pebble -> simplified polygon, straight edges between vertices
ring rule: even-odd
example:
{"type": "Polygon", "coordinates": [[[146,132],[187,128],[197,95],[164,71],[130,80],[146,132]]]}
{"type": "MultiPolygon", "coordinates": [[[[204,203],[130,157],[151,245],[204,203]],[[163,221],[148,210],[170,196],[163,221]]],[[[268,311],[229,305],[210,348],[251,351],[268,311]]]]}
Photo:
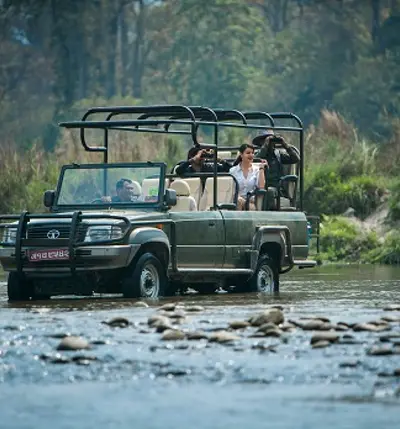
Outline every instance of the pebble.
{"type": "Polygon", "coordinates": [[[383,356],[392,355],[393,353],[393,349],[389,348],[377,347],[372,347],[371,349],[367,350],[367,355],[372,356],[383,356]]]}
{"type": "Polygon", "coordinates": [[[177,303],[167,303],[158,308],[159,311],[165,311],[169,312],[169,311],[173,312],[175,309],[177,305],[177,303]]]}
{"type": "Polygon", "coordinates": [[[313,343],[312,344],[312,348],[314,349],[319,348],[323,348],[327,347],[331,345],[331,342],[329,341],[324,340],[320,340],[313,343]]]}
{"type": "Polygon", "coordinates": [[[249,323],[253,326],[260,326],[266,323],[270,322],[276,324],[274,325],[278,325],[284,322],[284,316],[283,312],[279,309],[275,308],[271,308],[271,309],[266,310],[253,316],[249,319],[249,323]]]}
{"type": "Polygon", "coordinates": [[[156,314],[149,317],[147,322],[150,327],[153,327],[154,324],[162,322],[163,323],[168,324],[169,322],[169,318],[158,314],[156,314]]]}
{"type": "Polygon", "coordinates": [[[324,331],[326,332],[321,331],[321,332],[314,334],[311,338],[311,344],[318,343],[316,342],[323,341],[334,342],[338,341],[339,337],[339,335],[337,333],[329,331],[324,331]]]}
{"type": "Polygon", "coordinates": [[[102,323],[112,327],[124,328],[130,325],[130,324],[129,320],[124,317],[116,317],[108,321],[103,321],[102,323]]]}
{"type": "Polygon", "coordinates": [[[72,351],[78,350],[89,349],[90,345],[88,341],[80,337],[70,336],[63,338],[57,347],[57,350],[72,351]]]}
{"type": "Polygon", "coordinates": [[[227,331],[219,331],[212,333],[209,337],[209,342],[226,343],[232,342],[238,340],[240,340],[240,337],[234,334],[227,331]]]}
{"type": "Polygon", "coordinates": [[[250,324],[248,321],[233,321],[229,323],[229,328],[236,330],[237,329],[244,329],[251,325],[250,324]]]}
{"type": "Polygon", "coordinates": [[[400,304],[391,304],[393,305],[389,305],[383,308],[384,311],[400,311],[400,304]]]}
{"type": "Polygon", "coordinates": [[[140,301],[138,301],[133,304],[133,307],[144,308],[148,308],[149,306],[146,302],[140,301]]]}
{"type": "Polygon", "coordinates": [[[205,332],[200,330],[201,331],[195,331],[187,333],[187,339],[190,340],[196,340],[207,339],[208,337],[205,332]]]}
{"type": "Polygon", "coordinates": [[[373,324],[369,323],[358,323],[360,324],[356,324],[352,327],[353,331],[358,332],[363,331],[376,332],[377,330],[377,326],[373,324]]]}
{"type": "Polygon", "coordinates": [[[299,321],[298,324],[299,327],[304,330],[320,330],[324,324],[326,323],[321,320],[319,320],[315,319],[317,320],[312,320],[305,322],[303,322],[299,321]]]}
{"type": "Polygon", "coordinates": [[[360,365],[361,363],[360,361],[356,360],[354,361],[349,361],[343,362],[339,364],[339,367],[344,368],[354,368],[360,365]]]}
{"type": "Polygon", "coordinates": [[[162,340],[167,341],[171,341],[182,340],[186,338],[186,336],[184,332],[179,330],[172,329],[169,329],[165,330],[161,338],[162,340]]]}

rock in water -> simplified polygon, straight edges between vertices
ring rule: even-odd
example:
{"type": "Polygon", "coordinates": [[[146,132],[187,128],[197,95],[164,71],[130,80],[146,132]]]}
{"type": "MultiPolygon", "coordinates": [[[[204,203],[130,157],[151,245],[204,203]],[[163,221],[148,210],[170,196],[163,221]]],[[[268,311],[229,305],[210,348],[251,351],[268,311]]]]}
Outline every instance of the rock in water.
{"type": "Polygon", "coordinates": [[[66,337],[64,337],[60,343],[57,348],[57,350],[70,351],[74,351],[78,350],[89,349],[90,345],[88,341],[80,337],[70,336],[66,337]]]}
{"type": "Polygon", "coordinates": [[[253,326],[260,326],[270,322],[270,323],[274,323],[275,325],[279,325],[279,324],[284,322],[284,317],[283,312],[279,309],[275,308],[271,308],[255,315],[249,319],[250,324],[253,326]]]}

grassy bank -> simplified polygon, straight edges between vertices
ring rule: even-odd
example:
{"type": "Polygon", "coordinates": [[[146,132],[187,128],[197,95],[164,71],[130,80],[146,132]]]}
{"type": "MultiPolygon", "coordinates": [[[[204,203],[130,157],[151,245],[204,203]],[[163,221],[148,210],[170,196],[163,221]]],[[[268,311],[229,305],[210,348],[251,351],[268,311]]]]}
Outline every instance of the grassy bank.
{"type": "MultiPolygon", "coordinates": [[[[321,259],[327,261],[367,262],[397,264],[400,260],[400,234],[396,229],[400,219],[400,180],[396,179],[400,168],[400,129],[393,141],[375,142],[363,140],[355,128],[335,112],[323,111],[318,126],[307,129],[305,145],[305,208],[308,214],[323,215],[321,234],[321,259]],[[383,208],[388,207],[380,217],[379,222],[371,223],[370,219],[383,208]],[[344,213],[354,215],[350,218],[342,216],[344,213]]],[[[38,143],[27,150],[16,150],[15,145],[5,142],[0,147],[0,213],[17,213],[24,209],[33,212],[43,210],[42,197],[44,191],[55,187],[61,165],[70,162],[90,162],[101,161],[101,155],[83,152],[76,133],[64,131],[53,153],[45,152],[38,143]]],[[[187,146],[177,139],[164,135],[148,135],[132,133],[116,133],[110,143],[111,161],[166,160],[170,166],[185,156],[187,146]]],[[[243,142],[243,135],[231,132],[221,138],[234,144],[243,142]]],[[[90,144],[98,144],[103,135],[93,132],[88,140],[90,144]]]]}

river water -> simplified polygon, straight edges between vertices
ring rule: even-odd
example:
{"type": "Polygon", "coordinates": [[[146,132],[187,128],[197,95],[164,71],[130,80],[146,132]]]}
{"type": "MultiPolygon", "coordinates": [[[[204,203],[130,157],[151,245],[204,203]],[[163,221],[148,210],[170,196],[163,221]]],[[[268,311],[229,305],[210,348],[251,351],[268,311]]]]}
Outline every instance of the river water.
{"type": "Polygon", "coordinates": [[[95,428],[244,428],[376,428],[400,427],[400,312],[392,307],[400,304],[400,268],[357,266],[327,266],[309,270],[297,270],[281,278],[281,295],[275,297],[221,293],[210,296],[191,294],[148,303],[148,308],[134,307],[135,302],[111,297],[53,299],[49,301],[14,304],[7,303],[4,281],[0,286],[0,428],[95,428]],[[225,330],[231,321],[242,321],[273,305],[282,307],[286,321],[300,321],[307,317],[326,317],[333,324],[344,322],[350,325],[350,330],[339,332],[340,341],[325,348],[311,348],[310,339],[316,332],[298,328],[287,331],[280,338],[272,337],[259,338],[252,336],[257,328],[250,327],[235,332],[238,340],[225,344],[200,340],[161,341],[161,335],[147,325],[147,321],[163,303],[174,301],[181,303],[184,311],[191,305],[203,306],[201,311],[188,313],[179,328],[184,331],[202,330],[208,336],[220,328],[225,330]],[[57,352],[57,346],[65,334],[81,336],[91,343],[91,350],[57,352]],[[390,320],[384,332],[352,331],[355,323],[378,321],[389,316],[390,320]],[[101,323],[118,316],[125,317],[132,323],[124,328],[117,328],[101,323]],[[372,348],[391,349],[391,355],[372,356],[367,353],[372,348]],[[383,341],[388,334],[394,335],[389,341],[383,341]]]}

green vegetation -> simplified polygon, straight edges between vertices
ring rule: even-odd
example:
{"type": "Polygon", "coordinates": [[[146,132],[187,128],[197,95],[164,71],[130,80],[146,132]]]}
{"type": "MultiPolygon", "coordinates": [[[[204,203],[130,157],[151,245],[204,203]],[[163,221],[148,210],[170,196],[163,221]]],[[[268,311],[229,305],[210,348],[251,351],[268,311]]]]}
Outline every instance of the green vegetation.
{"type": "MultiPolygon", "coordinates": [[[[75,119],[87,108],[94,105],[126,105],[162,103],[235,107],[245,110],[293,111],[303,119],[307,129],[305,166],[306,170],[305,206],[309,214],[325,214],[322,244],[324,257],[330,260],[370,261],[392,263],[398,262],[398,233],[385,234],[400,221],[400,103],[400,0],[336,1],[304,0],[84,0],[76,1],[54,0],[2,0],[0,8],[0,212],[17,212],[23,209],[42,210],[42,191],[54,187],[60,164],[100,160],[100,155],[81,153],[76,132],[60,131],[56,123],[64,119],[75,119]],[[368,233],[356,232],[354,221],[331,217],[343,214],[350,206],[359,220],[364,220],[385,203],[389,209],[384,230],[378,240],[368,233]]],[[[185,156],[186,147],[175,140],[159,136],[128,136],[116,133],[111,145],[111,160],[165,159],[170,165],[185,156]]],[[[250,137],[232,129],[221,138],[233,144],[250,137]]],[[[101,138],[101,134],[93,132],[91,141],[101,138]]]]}

